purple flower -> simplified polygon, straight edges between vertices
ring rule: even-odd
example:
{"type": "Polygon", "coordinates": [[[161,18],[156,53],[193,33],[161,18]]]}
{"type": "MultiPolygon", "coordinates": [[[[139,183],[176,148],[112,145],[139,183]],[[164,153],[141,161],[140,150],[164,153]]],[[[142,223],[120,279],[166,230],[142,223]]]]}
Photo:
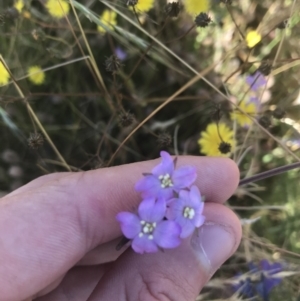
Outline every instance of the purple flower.
{"type": "Polygon", "coordinates": [[[121,48],[120,47],[116,47],[115,50],[115,55],[117,56],[120,61],[124,61],[127,57],[127,53],[121,48]]]}
{"type": "Polygon", "coordinates": [[[179,225],[172,221],[163,220],[166,212],[166,201],[161,198],[156,201],[155,198],[149,198],[143,200],[140,204],[138,210],[138,215],[128,212],[120,212],[116,217],[120,223],[122,231],[125,237],[132,240],[132,247],[135,252],[143,254],[144,253],[152,253],[158,251],[158,247],[165,248],[175,248],[179,245],[181,241],[179,237],[181,230],[179,225]]]}
{"type": "MultiPolygon", "coordinates": [[[[249,263],[249,276],[244,280],[242,280],[237,284],[233,286],[234,291],[239,291],[240,294],[248,298],[255,297],[253,296],[257,295],[261,296],[264,301],[268,301],[271,290],[283,280],[281,278],[273,277],[273,275],[281,271],[282,271],[282,265],[279,263],[271,263],[264,259],[260,263],[258,267],[252,262],[249,263]]],[[[237,277],[241,277],[241,273],[238,273],[237,277]]]]}
{"type": "Polygon", "coordinates": [[[265,259],[262,259],[260,263],[260,267],[263,272],[264,275],[263,280],[263,286],[266,293],[269,294],[270,292],[273,288],[274,287],[281,283],[282,279],[280,278],[272,277],[273,275],[282,271],[282,265],[279,263],[273,263],[273,264],[269,262],[265,259]]]}
{"type": "Polygon", "coordinates": [[[267,82],[264,76],[261,72],[257,71],[252,75],[250,75],[246,77],[246,81],[249,85],[251,90],[253,91],[257,91],[260,87],[264,86],[267,82]]]}
{"type": "Polygon", "coordinates": [[[196,186],[192,186],[190,191],[182,190],[179,193],[179,197],[170,200],[168,204],[169,204],[167,211],[166,216],[169,220],[173,220],[181,226],[181,231],[180,238],[186,238],[192,234],[196,227],[202,226],[205,220],[205,218],[202,214],[204,207],[204,202],[202,202],[201,197],[199,190],[196,186]]]}
{"type": "MultiPolygon", "coordinates": [[[[247,298],[254,298],[257,294],[255,288],[252,281],[251,281],[250,277],[248,277],[244,280],[240,280],[239,283],[233,285],[233,291],[235,292],[239,292],[239,294],[247,298]]],[[[242,276],[242,273],[239,273],[235,276],[238,278],[242,276]]]]}
{"type": "Polygon", "coordinates": [[[161,151],[162,162],[153,169],[151,174],[145,174],[144,178],[137,182],[135,186],[136,191],[142,192],[142,197],[146,198],[151,197],[158,198],[162,197],[167,200],[174,197],[174,191],[178,193],[182,189],[190,187],[193,183],[197,177],[196,172],[196,168],[189,166],[180,167],[175,171],[175,163],[170,154],[164,151],[161,151]]]}

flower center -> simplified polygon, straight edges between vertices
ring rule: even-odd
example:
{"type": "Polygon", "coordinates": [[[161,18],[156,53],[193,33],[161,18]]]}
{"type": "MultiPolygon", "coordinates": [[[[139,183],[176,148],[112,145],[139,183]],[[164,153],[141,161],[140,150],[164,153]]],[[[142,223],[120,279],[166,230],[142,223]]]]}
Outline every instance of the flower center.
{"type": "Polygon", "coordinates": [[[148,235],[148,239],[152,240],[153,238],[153,231],[155,230],[156,226],[156,222],[152,223],[151,223],[141,220],[141,222],[140,222],[142,227],[141,228],[141,232],[139,233],[139,237],[143,237],[144,235],[148,235]]]}
{"type": "Polygon", "coordinates": [[[230,152],[231,150],[231,144],[226,142],[222,141],[219,146],[218,148],[219,150],[222,154],[226,154],[230,152]]]}
{"type": "Polygon", "coordinates": [[[168,173],[164,175],[160,175],[159,178],[159,179],[161,183],[161,187],[163,188],[172,187],[173,185],[172,179],[171,178],[169,174],[168,173]]]}
{"type": "Polygon", "coordinates": [[[183,211],[183,216],[188,219],[193,219],[195,215],[195,211],[194,209],[189,207],[185,207],[183,211]]]}

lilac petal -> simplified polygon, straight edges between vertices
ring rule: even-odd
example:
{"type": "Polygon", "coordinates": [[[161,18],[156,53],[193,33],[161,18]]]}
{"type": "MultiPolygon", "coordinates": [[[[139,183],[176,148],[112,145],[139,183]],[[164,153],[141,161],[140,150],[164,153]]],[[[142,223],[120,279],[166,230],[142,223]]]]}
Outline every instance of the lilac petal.
{"type": "Polygon", "coordinates": [[[147,175],[136,183],[135,186],[135,190],[139,192],[142,192],[142,197],[154,197],[159,194],[160,189],[161,191],[161,186],[160,182],[155,176],[151,175],[147,175]]]}
{"type": "Polygon", "coordinates": [[[150,198],[148,199],[144,199],[140,204],[138,210],[139,216],[140,216],[142,220],[149,222],[158,222],[162,220],[165,215],[166,211],[166,203],[165,199],[162,198],[155,202],[155,198],[150,198]]]}
{"type": "Polygon", "coordinates": [[[158,165],[152,169],[152,173],[156,176],[158,177],[161,175],[169,174],[171,176],[174,170],[174,163],[172,158],[169,153],[165,152],[166,151],[161,151],[160,153],[162,160],[162,162],[158,165]]]}
{"type": "Polygon", "coordinates": [[[184,202],[182,199],[172,199],[175,200],[170,203],[166,212],[166,218],[170,220],[174,220],[179,217],[177,216],[182,216],[185,203],[184,202]]]}
{"type": "Polygon", "coordinates": [[[171,205],[174,201],[178,200],[178,199],[173,197],[173,198],[166,199],[166,202],[167,206],[171,205]]]}
{"type": "Polygon", "coordinates": [[[254,74],[246,77],[246,80],[247,84],[252,88],[249,88],[253,91],[256,91],[261,87],[266,84],[266,80],[262,73],[261,73],[258,71],[257,70],[254,74]]]}
{"type": "Polygon", "coordinates": [[[184,166],[186,167],[182,167],[174,171],[172,178],[174,186],[173,188],[177,191],[181,189],[190,187],[194,182],[195,181],[197,176],[196,172],[196,168],[194,167],[188,166],[184,166]]]}
{"type": "Polygon", "coordinates": [[[188,190],[180,190],[179,193],[179,199],[183,200],[185,203],[189,201],[190,197],[189,192],[188,190]]]}
{"type": "Polygon", "coordinates": [[[201,226],[204,224],[206,218],[204,217],[206,216],[201,215],[199,216],[196,218],[195,217],[194,223],[195,227],[199,228],[201,226]]]}
{"type": "Polygon", "coordinates": [[[121,212],[117,214],[116,218],[120,224],[122,232],[126,238],[132,239],[138,235],[141,230],[140,219],[135,214],[128,212],[121,212]]]}
{"type": "Polygon", "coordinates": [[[201,197],[200,191],[199,190],[197,186],[193,185],[190,190],[189,196],[190,198],[190,204],[194,204],[197,205],[202,202],[201,197]]]}
{"type": "Polygon", "coordinates": [[[150,240],[147,235],[142,237],[137,236],[132,242],[132,246],[133,250],[137,253],[143,254],[144,253],[154,253],[158,251],[158,248],[154,240],[150,240]]]}
{"type": "Polygon", "coordinates": [[[175,222],[173,221],[164,221],[160,223],[159,223],[153,234],[154,234],[154,239],[158,246],[162,247],[163,248],[175,248],[180,245],[181,241],[179,237],[181,230],[180,226],[175,222]]]}
{"type": "Polygon", "coordinates": [[[159,198],[163,198],[167,201],[172,198],[174,197],[173,188],[171,187],[167,187],[169,188],[161,188],[158,192],[156,196],[159,198]]]}
{"type": "Polygon", "coordinates": [[[182,218],[185,220],[184,223],[180,224],[180,225],[182,229],[180,236],[180,238],[184,239],[185,238],[186,238],[192,234],[195,229],[195,225],[193,224],[191,220],[186,220],[188,219],[182,218]]]}
{"type": "Polygon", "coordinates": [[[122,48],[118,47],[116,47],[115,50],[115,55],[122,61],[126,59],[127,55],[127,54],[122,48]]]}

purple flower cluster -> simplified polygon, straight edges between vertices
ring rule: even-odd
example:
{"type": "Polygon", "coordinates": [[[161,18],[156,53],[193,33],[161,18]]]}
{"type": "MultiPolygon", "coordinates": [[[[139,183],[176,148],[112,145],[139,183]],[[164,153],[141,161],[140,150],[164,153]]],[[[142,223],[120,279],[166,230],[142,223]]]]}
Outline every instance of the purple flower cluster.
{"type": "MultiPolygon", "coordinates": [[[[254,298],[258,295],[265,301],[269,301],[269,296],[272,289],[281,283],[282,279],[275,275],[283,270],[281,263],[276,262],[271,264],[268,260],[264,259],[262,259],[257,267],[253,262],[249,262],[249,276],[244,280],[242,280],[237,284],[232,287],[235,292],[238,291],[241,296],[247,298],[254,298]]],[[[243,274],[239,273],[236,277],[240,277],[243,274]]]]}
{"type": "Polygon", "coordinates": [[[160,154],[162,159],[161,163],[154,167],[151,173],[144,174],[144,178],[138,181],[135,186],[136,191],[140,192],[142,197],[142,201],[139,206],[137,214],[129,212],[120,212],[116,217],[120,224],[124,236],[132,241],[132,247],[135,252],[140,253],[150,253],[157,252],[159,248],[175,248],[179,246],[182,239],[186,238],[192,234],[195,229],[203,225],[205,218],[202,214],[204,207],[199,189],[193,184],[197,176],[195,167],[186,166],[175,169],[176,159],[174,161],[168,152],[162,151],[160,154]]]}

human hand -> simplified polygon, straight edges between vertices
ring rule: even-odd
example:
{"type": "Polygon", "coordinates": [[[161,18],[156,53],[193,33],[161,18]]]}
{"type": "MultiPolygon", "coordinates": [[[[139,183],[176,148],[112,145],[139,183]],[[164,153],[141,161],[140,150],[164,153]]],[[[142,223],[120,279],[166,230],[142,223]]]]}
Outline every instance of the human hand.
{"type": "Polygon", "coordinates": [[[204,212],[207,221],[191,238],[184,240],[178,248],[159,252],[154,254],[136,254],[131,249],[115,251],[121,234],[119,225],[115,218],[117,213],[123,211],[134,211],[141,199],[133,188],[136,181],[140,179],[143,172],[150,170],[158,161],[150,161],[96,170],[87,172],[50,174],[39,178],[0,199],[0,256],[1,260],[0,271],[0,301],[20,301],[38,298],[39,301],[107,301],[113,300],[140,301],[195,300],[201,289],[223,262],[233,254],[238,246],[241,236],[241,229],[239,221],[232,211],[223,205],[237,187],[239,175],[236,165],[229,159],[218,158],[180,157],[178,165],[192,165],[196,167],[198,176],[196,183],[206,200],[204,212]]]}

